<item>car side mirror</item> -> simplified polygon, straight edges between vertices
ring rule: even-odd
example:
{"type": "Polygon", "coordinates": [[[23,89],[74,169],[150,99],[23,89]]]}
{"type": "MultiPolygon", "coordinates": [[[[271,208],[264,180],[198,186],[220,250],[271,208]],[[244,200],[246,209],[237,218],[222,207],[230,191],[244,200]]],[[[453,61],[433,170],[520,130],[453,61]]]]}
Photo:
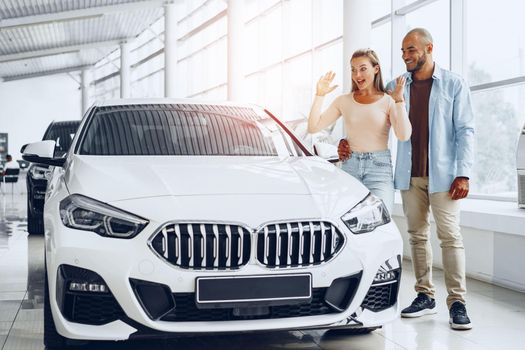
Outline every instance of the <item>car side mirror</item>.
{"type": "Polygon", "coordinates": [[[332,163],[335,163],[339,161],[339,158],[336,146],[328,143],[320,142],[318,142],[313,145],[314,151],[314,153],[322,158],[323,158],[332,163]]]}
{"type": "Polygon", "coordinates": [[[66,158],[54,158],[55,145],[55,141],[51,140],[46,140],[28,144],[23,147],[22,158],[25,160],[33,163],[49,165],[62,167],[64,165],[66,158]]]}

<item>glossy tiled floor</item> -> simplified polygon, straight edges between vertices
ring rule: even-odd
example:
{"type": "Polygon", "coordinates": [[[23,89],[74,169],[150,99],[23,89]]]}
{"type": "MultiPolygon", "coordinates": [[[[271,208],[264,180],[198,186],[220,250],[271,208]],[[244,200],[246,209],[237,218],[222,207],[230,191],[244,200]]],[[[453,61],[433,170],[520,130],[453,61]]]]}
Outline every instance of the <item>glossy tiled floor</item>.
{"type": "MultiPolygon", "coordinates": [[[[369,335],[353,336],[340,336],[324,331],[305,331],[189,337],[161,341],[139,342],[113,342],[92,344],[79,349],[181,349],[185,350],[202,349],[248,349],[252,350],[269,349],[424,349],[524,349],[525,340],[525,294],[519,293],[473,280],[468,279],[469,297],[467,306],[474,326],[473,331],[451,331],[448,326],[448,314],[444,302],[445,296],[441,271],[435,271],[437,290],[438,314],[417,319],[400,319],[369,335]]],[[[24,349],[43,349],[43,236],[27,236],[25,195],[0,195],[0,347],[4,350],[24,349]]],[[[402,305],[407,305],[415,295],[412,291],[413,280],[411,266],[405,262],[400,298],[402,305]]]]}

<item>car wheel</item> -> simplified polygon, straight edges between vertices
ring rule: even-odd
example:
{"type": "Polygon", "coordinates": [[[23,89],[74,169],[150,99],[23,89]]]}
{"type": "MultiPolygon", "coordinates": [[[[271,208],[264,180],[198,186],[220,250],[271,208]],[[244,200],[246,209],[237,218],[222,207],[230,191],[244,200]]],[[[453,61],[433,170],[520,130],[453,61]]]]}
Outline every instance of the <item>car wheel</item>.
{"type": "Polygon", "coordinates": [[[380,327],[364,327],[362,328],[341,328],[331,329],[328,331],[330,335],[342,336],[359,335],[368,334],[377,329],[382,328],[380,327]]]}
{"type": "Polygon", "coordinates": [[[45,272],[44,287],[44,344],[47,349],[52,349],[61,348],[67,345],[66,342],[67,339],[59,334],[56,329],[53,318],[50,305],[48,280],[47,273],[47,269],[46,267],[45,272]]]}
{"type": "Polygon", "coordinates": [[[30,207],[29,201],[28,200],[27,207],[27,211],[28,227],[27,229],[29,234],[42,234],[44,233],[44,229],[43,218],[36,215],[31,212],[30,207]]]}

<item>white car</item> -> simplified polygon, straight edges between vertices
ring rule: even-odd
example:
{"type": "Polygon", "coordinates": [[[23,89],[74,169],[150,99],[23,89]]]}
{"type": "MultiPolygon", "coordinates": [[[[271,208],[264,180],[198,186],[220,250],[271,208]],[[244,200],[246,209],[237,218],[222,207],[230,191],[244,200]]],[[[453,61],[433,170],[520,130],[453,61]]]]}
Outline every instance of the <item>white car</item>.
{"type": "Polygon", "coordinates": [[[324,159],[311,154],[281,122],[266,110],[250,105],[200,103],[184,100],[117,100],[93,106],[86,114],[65,158],[53,158],[54,141],[43,141],[27,145],[23,159],[54,166],[48,185],[44,210],[46,270],[45,324],[44,341],[48,347],[61,346],[73,340],[117,340],[184,333],[339,328],[351,331],[368,332],[398,317],[399,307],[397,300],[401,271],[402,239],[383,203],[354,178],[324,159]]]}

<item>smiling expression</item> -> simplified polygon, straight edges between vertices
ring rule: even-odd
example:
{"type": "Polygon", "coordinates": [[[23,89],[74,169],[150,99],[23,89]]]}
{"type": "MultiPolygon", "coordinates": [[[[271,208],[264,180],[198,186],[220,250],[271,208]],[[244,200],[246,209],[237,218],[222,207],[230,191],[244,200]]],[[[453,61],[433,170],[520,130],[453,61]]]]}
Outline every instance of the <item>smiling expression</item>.
{"type": "Polygon", "coordinates": [[[376,75],[379,71],[379,66],[377,65],[373,66],[369,58],[365,56],[356,57],[351,60],[352,79],[355,84],[359,90],[371,89],[374,85],[374,80],[376,75]]]}
{"type": "Polygon", "coordinates": [[[429,61],[429,57],[432,52],[432,44],[422,42],[422,39],[416,34],[411,35],[407,35],[404,39],[402,45],[402,58],[405,63],[407,71],[411,72],[415,72],[419,70],[429,61]]]}

